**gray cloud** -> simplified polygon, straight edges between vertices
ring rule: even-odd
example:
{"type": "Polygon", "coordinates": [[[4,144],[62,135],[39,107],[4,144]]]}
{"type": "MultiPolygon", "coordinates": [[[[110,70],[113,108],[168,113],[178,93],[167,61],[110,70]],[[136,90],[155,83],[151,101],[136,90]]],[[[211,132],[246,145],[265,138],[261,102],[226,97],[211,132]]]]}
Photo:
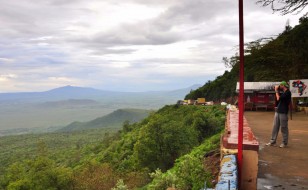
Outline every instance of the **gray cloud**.
{"type": "MultiPolygon", "coordinates": [[[[20,91],[34,87],[47,89],[62,84],[66,85],[70,84],[96,87],[110,89],[121,86],[123,80],[127,81],[124,88],[135,90],[152,87],[156,89],[178,87],[184,85],[205,82],[224,72],[223,63],[220,63],[223,56],[232,56],[235,52],[234,48],[238,43],[238,14],[237,1],[221,0],[212,1],[208,0],[129,0],[125,1],[115,0],[46,0],[42,1],[26,0],[12,0],[1,2],[0,11],[0,78],[0,85],[6,91],[20,91]],[[135,11],[140,11],[141,18],[126,19],[135,11]],[[147,15],[142,9],[154,11],[152,16],[142,18],[142,14],[147,15]],[[127,9],[131,9],[137,4],[140,8],[126,13],[127,9]],[[33,85],[34,81],[38,85],[33,85]]],[[[283,17],[273,14],[269,8],[262,8],[253,1],[244,1],[245,41],[255,40],[259,38],[277,34],[282,31],[289,17],[293,26],[301,15],[287,15],[283,17]]],[[[32,89],[36,91],[41,89],[32,89]]]]}
{"type": "MultiPolygon", "coordinates": [[[[132,24],[124,24],[112,29],[112,30],[100,32],[93,36],[85,38],[76,38],[71,40],[74,42],[79,42],[83,43],[89,47],[90,46],[96,48],[109,46],[126,45],[160,45],[174,43],[183,40],[189,40],[185,31],[175,31],[171,30],[179,26],[186,26],[188,29],[194,25],[200,23],[205,23],[218,16],[220,12],[227,14],[226,17],[231,13],[235,14],[234,9],[230,9],[230,6],[235,6],[227,1],[218,1],[212,2],[208,1],[196,0],[194,1],[177,1],[178,4],[174,4],[156,18],[132,24]]],[[[208,31],[204,34],[207,35],[211,32],[216,34],[218,33],[210,28],[207,28],[208,31]]],[[[221,31],[221,28],[217,29],[221,31]]]]}
{"type": "Polygon", "coordinates": [[[157,30],[157,27],[148,23],[139,23],[135,25],[125,25],[118,28],[114,30],[108,32],[104,32],[97,35],[93,38],[92,42],[99,43],[112,46],[115,45],[157,45],[173,43],[179,40],[178,34],[169,31],[163,30],[157,30]]]}

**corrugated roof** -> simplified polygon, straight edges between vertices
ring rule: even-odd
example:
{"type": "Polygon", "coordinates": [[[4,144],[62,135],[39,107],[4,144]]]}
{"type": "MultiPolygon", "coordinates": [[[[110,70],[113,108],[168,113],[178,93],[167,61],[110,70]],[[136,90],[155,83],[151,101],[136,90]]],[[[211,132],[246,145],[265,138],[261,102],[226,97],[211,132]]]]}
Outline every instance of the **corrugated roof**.
{"type": "MultiPolygon", "coordinates": [[[[279,82],[244,82],[244,90],[245,92],[250,91],[274,91],[274,87],[275,85],[279,85],[281,83],[279,82]]],[[[239,82],[237,82],[236,88],[236,92],[239,92],[239,82]]]]}

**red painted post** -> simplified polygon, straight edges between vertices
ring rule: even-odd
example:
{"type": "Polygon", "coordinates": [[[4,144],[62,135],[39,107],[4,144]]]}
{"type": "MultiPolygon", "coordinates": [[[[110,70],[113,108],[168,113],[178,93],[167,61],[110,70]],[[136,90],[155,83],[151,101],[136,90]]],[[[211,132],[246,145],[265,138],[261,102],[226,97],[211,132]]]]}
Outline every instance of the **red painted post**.
{"type": "Polygon", "coordinates": [[[242,170],[243,162],[243,116],[244,100],[243,102],[244,96],[244,29],[243,24],[244,26],[243,17],[243,0],[239,0],[239,41],[240,61],[239,84],[238,109],[239,107],[239,116],[238,137],[238,158],[239,185],[239,189],[241,189],[242,170]]]}

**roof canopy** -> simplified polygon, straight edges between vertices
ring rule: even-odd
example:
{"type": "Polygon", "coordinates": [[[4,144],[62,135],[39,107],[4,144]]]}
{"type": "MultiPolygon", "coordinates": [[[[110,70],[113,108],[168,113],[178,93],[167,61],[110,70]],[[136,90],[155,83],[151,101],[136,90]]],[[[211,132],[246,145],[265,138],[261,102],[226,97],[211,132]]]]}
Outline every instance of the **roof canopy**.
{"type": "MultiPolygon", "coordinates": [[[[280,82],[244,82],[244,92],[247,93],[252,93],[256,91],[261,91],[265,93],[270,93],[274,92],[274,86],[280,84],[280,82]]],[[[237,82],[236,88],[236,92],[239,92],[239,82],[237,82]]]]}

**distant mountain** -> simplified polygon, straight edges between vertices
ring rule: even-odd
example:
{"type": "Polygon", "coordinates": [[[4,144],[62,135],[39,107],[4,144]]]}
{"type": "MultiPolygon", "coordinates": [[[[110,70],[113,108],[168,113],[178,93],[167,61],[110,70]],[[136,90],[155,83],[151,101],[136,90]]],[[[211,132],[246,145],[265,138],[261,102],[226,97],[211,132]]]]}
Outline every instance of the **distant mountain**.
{"type": "Polygon", "coordinates": [[[92,88],[70,86],[66,86],[43,92],[6,93],[0,93],[0,130],[13,129],[47,128],[53,126],[65,126],[74,121],[85,122],[111,113],[116,110],[126,108],[131,108],[151,110],[156,110],[166,105],[175,104],[179,100],[184,99],[184,96],[192,90],[196,89],[198,85],[194,85],[190,87],[181,89],[166,91],[131,92],[117,92],[100,90],[92,88]]]}
{"type": "Polygon", "coordinates": [[[160,97],[168,95],[174,97],[183,99],[183,97],[191,90],[195,90],[202,85],[193,85],[193,86],[186,88],[176,90],[166,91],[142,92],[120,92],[100,90],[92,88],[85,87],[67,86],[56,88],[48,91],[42,92],[30,92],[8,93],[0,93],[0,103],[7,101],[14,101],[15,103],[24,102],[34,102],[55,101],[71,99],[93,99],[112,98],[135,97],[145,97],[143,96],[151,97],[155,96],[160,97]]]}
{"type": "Polygon", "coordinates": [[[50,94],[54,94],[52,95],[59,94],[67,94],[74,95],[75,93],[90,94],[102,93],[102,90],[95,89],[93,88],[83,87],[79,87],[68,85],[69,86],[65,86],[49,90],[44,93],[50,94]]]}
{"type": "Polygon", "coordinates": [[[47,91],[43,92],[30,92],[8,93],[0,93],[0,101],[7,101],[24,102],[22,101],[30,102],[49,101],[53,101],[69,99],[85,99],[90,98],[88,99],[98,98],[102,96],[112,96],[119,93],[113,92],[100,90],[92,88],[82,87],[68,86],[64,86],[47,91]]]}
{"type": "Polygon", "coordinates": [[[93,120],[86,122],[74,122],[56,131],[61,132],[67,132],[72,131],[83,130],[101,128],[121,128],[123,124],[125,121],[129,121],[130,124],[137,122],[143,119],[148,116],[151,111],[150,110],[134,109],[119,109],[105,116],[97,118],[93,120]]]}

